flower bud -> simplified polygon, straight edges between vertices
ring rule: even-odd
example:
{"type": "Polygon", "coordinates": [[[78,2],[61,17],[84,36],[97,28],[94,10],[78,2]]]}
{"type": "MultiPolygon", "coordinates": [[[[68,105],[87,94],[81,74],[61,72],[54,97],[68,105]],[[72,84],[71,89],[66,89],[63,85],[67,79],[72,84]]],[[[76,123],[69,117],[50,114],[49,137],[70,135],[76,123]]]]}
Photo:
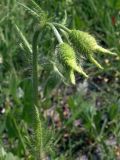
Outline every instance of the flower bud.
{"type": "Polygon", "coordinates": [[[75,45],[76,51],[77,49],[80,53],[84,54],[88,54],[87,55],[92,53],[94,52],[97,45],[97,43],[94,37],[93,37],[89,34],[85,32],[77,30],[71,30],[69,33],[70,40],[72,43],[74,47],[75,45]]]}
{"type": "Polygon", "coordinates": [[[104,68],[94,59],[93,54],[94,53],[98,52],[99,53],[105,53],[113,55],[115,55],[117,54],[109,51],[110,50],[105,49],[97,44],[97,42],[94,37],[87,33],[82,31],[76,30],[71,30],[68,32],[70,40],[73,45],[77,51],[87,56],[89,60],[93,63],[98,67],[102,69],[104,68]]]}
{"type": "Polygon", "coordinates": [[[76,56],[74,51],[72,47],[66,43],[60,43],[57,47],[57,49],[59,60],[65,67],[66,65],[66,68],[68,68],[70,72],[69,75],[70,73],[70,78],[72,83],[75,84],[75,82],[74,71],[75,71],[85,76],[86,77],[88,77],[85,72],[84,72],[80,66],[79,67],[76,60],[76,56]]]}

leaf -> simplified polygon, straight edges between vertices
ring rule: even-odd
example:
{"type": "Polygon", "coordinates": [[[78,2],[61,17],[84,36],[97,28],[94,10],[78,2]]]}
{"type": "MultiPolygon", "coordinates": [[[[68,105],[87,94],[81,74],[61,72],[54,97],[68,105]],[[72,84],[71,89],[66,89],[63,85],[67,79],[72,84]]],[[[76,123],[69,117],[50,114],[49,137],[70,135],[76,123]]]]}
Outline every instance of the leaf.
{"type": "Polygon", "coordinates": [[[12,154],[10,151],[8,154],[2,146],[0,146],[0,160],[23,160],[18,157],[12,154]]]}
{"type": "Polygon", "coordinates": [[[32,53],[32,51],[31,46],[22,32],[16,24],[15,23],[15,27],[22,41],[25,48],[31,53],[32,53]]]}
{"type": "Polygon", "coordinates": [[[7,155],[6,153],[5,160],[20,160],[20,158],[18,158],[18,157],[13,155],[12,153],[8,153],[7,155]]]}
{"type": "Polygon", "coordinates": [[[116,9],[120,9],[120,0],[109,0],[109,2],[112,8],[113,7],[116,9]]]}
{"type": "Polygon", "coordinates": [[[0,148],[0,159],[4,157],[6,154],[6,153],[3,147],[1,145],[0,148]]]}

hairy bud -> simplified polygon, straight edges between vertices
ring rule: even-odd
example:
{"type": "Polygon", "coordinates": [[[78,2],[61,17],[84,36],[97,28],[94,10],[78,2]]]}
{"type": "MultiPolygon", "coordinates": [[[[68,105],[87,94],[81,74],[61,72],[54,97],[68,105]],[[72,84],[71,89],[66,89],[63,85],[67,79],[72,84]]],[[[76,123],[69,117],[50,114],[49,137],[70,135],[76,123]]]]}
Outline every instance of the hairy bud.
{"type": "Polygon", "coordinates": [[[88,77],[85,72],[84,72],[80,66],[79,67],[76,60],[76,56],[74,51],[72,47],[66,43],[60,43],[57,47],[58,57],[59,55],[59,61],[65,66],[67,67],[65,68],[68,68],[70,72],[69,71],[71,81],[74,85],[75,84],[75,80],[74,71],[75,71],[85,76],[86,77],[88,77]]]}
{"type": "Polygon", "coordinates": [[[91,62],[95,64],[98,67],[102,69],[104,68],[94,59],[93,54],[94,53],[100,52],[101,53],[105,53],[113,55],[116,55],[116,53],[113,53],[106,49],[105,49],[97,44],[97,42],[95,38],[89,34],[85,32],[77,30],[71,30],[67,33],[69,33],[70,40],[73,45],[77,51],[87,56],[91,62]]]}
{"type": "Polygon", "coordinates": [[[97,43],[94,37],[93,37],[87,33],[82,31],[76,30],[71,30],[69,33],[70,40],[75,47],[80,53],[87,54],[87,55],[93,52],[94,52],[95,49],[97,45],[97,43]]]}

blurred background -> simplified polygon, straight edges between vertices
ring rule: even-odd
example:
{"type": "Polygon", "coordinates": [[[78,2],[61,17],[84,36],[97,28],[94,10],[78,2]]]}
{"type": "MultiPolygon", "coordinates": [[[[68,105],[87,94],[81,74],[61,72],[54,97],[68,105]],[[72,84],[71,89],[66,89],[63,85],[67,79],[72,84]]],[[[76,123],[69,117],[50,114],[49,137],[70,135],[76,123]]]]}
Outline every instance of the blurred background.
{"type": "Polygon", "coordinates": [[[31,133],[30,125],[31,123],[31,117],[30,117],[32,105],[31,98],[32,93],[31,78],[32,67],[27,52],[23,46],[21,39],[15,27],[15,23],[19,27],[21,31],[25,36],[29,43],[32,45],[33,34],[36,28],[41,28],[38,44],[39,48],[38,62],[39,66],[39,102],[43,116],[49,128],[52,126],[54,131],[54,137],[56,140],[54,143],[55,148],[52,150],[56,153],[47,157],[57,160],[120,160],[120,75],[120,0],[38,0],[34,0],[45,12],[49,21],[56,22],[66,25],[69,29],[77,29],[88,32],[94,36],[103,47],[108,48],[112,51],[116,52],[119,56],[101,55],[97,55],[95,56],[105,69],[101,70],[86,60],[82,62],[86,72],[90,76],[87,80],[76,73],[76,85],[74,86],[60,78],[56,74],[54,63],[49,63],[54,61],[54,53],[57,42],[54,35],[49,27],[41,27],[45,19],[41,13],[41,21],[39,23],[37,18],[24,6],[26,6],[39,13],[29,0],[2,0],[0,2],[0,159],[3,160],[26,160],[30,159],[30,153],[26,141],[26,133],[31,133]]]}

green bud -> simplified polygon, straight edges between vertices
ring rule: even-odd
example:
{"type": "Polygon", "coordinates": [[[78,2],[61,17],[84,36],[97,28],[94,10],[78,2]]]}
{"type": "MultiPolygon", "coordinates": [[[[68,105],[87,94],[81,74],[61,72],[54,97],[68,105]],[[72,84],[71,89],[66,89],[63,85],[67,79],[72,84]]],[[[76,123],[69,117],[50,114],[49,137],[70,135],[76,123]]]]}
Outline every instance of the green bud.
{"type": "Polygon", "coordinates": [[[106,53],[111,55],[115,55],[117,54],[109,51],[110,50],[105,49],[97,44],[97,42],[94,37],[87,33],[82,31],[76,30],[71,30],[68,32],[71,43],[72,43],[76,50],[84,55],[86,55],[92,63],[93,63],[98,67],[102,69],[104,68],[94,59],[93,54],[94,53],[98,52],[99,54],[99,52],[102,53],[106,53]]]}
{"type": "Polygon", "coordinates": [[[72,43],[74,47],[75,45],[76,51],[77,49],[80,53],[84,54],[88,54],[87,55],[94,52],[97,45],[97,43],[94,37],[93,37],[89,34],[85,32],[77,30],[71,30],[69,33],[70,40],[72,43]]]}
{"type": "Polygon", "coordinates": [[[75,84],[75,80],[73,79],[75,79],[74,75],[74,71],[75,71],[85,76],[86,77],[88,77],[81,67],[79,66],[78,65],[76,59],[76,55],[73,48],[69,45],[66,43],[60,43],[57,47],[58,57],[59,55],[59,60],[62,64],[62,65],[66,66],[66,68],[70,69],[70,78],[72,83],[75,84]]]}

